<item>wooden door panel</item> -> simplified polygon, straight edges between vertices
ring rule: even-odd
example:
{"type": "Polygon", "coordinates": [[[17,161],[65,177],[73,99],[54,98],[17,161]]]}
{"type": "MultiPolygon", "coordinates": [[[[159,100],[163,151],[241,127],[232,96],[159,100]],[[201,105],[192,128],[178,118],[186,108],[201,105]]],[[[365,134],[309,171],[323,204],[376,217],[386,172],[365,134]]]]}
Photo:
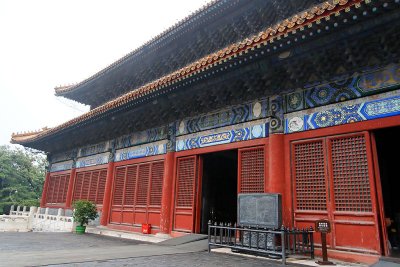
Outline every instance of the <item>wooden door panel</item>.
{"type": "Polygon", "coordinates": [[[368,133],[359,133],[341,136],[327,137],[329,164],[329,176],[331,180],[332,208],[332,219],[334,223],[335,243],[335,247],[346,248],[351,248],[358,251],[380,252],[379,235],[379,230],[377,222],[375,191],[371,153],[368,133]]]}
{"type": "MultiPolygon", "coordinates": [[[[375,191],[371,153],[368,132],[358,133],[292,142],[291,153],[293,181],[293,197],[295,226],[300,228],[312,226],[317,219],[329,219],[332,224],[332,232],[328,236],[328,245],[332,248],[374,253],[380,252],[379,235],[376,208],[375,191]]],[[[320,243],[318,234],[316,235],[316,244],[320,243]]]]}
{"type": "Polygon", "coordinates": [[[264,193],[266,189],[265,184],[265,150],[264,146],[249,148],[239,149],[238,154],[238,164],[239,168],[238,175],[238,193],[264,193]]]}
{"type": "Polygon", "coordinates": [[[138,225],[150,223],[155,226],[159,226],[162,192],[162,182],[164,171],[164,161],[151,162],[141,163],[117,167],[115,172],[113,190],[113,203],[111,208],[112,214],[110,222],[118,224],[138,225]],[[149,218],[150,214],[152,213],[151,218],[149,218]],[[119,212],[119,216],[115,215],[119,212]]]}
{"type": "Polygon", "coordinates": [[[195,198],[196,194],[197,172],[197,162],[198,160],[196,156],[189,156],[191,157],[178,158],[177,163],[177,177],[175,189],[175,197],[174,220],[173,229],[181,231],[192,232],[194,231],[195,219],[195,198]]]}
{"type": "Polygon", "coordinates": [[[148,213],[148,223],[152,225],[152,227],[159,227],[160,225],[160,210],[154,211],[149,210],[148,213]]]}
{"type": "Polygon", "coordinates": [[[344,249],[349,248],[355,250],[374,252],[379,251],[379,243],[376,239],[376,226],[373,220],[373,215],[372,220],[366,221],[358,221],[352,220],[342,221],[334,220],[335,230],[335,247],[344,249]]]}
{"type": "MultiPolygon", "coordinates": [[[[294,176],[293,180],[294,188],[294,210],[295,226],[299,228],[304,228],[315,227],[315,221],[321,219],[326,219],[331,220],[328,207],[329,196],[328,192],[327,165],[325,154],[326,154],[325,140],[320,138],[297,142],[292,143],[291,149],[292,151],[292,172],[294,176]]],[[[332,244],[332,234],[327,234],[327,244],[330,248],[332,244]]],[[[318,246],[321,243],[319,235],[315,235],[315,242],[318,246]]]]}
{"type": "Polygon", "coordinates": [[[117,169],[116,167],[113,183],[112,205],[111,206],[111,215],[110,222],[113,223],[117,223],[119,224],[123,222],[123,210],[124,190],[125,184],[126,168],[124,167],[118,167],[117,169]]]}

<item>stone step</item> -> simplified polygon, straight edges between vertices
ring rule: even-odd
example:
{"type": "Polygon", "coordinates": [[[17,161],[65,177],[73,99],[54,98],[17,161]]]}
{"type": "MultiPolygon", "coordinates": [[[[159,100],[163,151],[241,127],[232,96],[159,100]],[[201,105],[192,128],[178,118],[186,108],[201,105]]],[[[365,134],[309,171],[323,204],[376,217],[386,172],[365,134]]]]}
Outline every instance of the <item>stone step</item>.
{"type": "Polygon", "coordinates": [[[150,234],[144,234],[119,230],[109,229],[108,228],[103,226],[99,226],[95,227],[90,226],[86,228],[86,232],[88,233],[101,235],[120,238],[135,240],[136,240],[153,243],[158,243],[166,240],[170,238],[170,236],[168,235],[158,234],[154,235],[150,234]]]}

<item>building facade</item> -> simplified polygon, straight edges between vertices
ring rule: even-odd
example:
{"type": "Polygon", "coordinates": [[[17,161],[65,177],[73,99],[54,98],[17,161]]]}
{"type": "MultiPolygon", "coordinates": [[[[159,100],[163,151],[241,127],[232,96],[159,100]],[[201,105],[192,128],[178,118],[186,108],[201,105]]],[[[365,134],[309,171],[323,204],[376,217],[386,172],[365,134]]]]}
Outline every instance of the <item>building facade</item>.
{"type": "Polygon", "coordinates": [[[396,191],[399,186],[394,155],[400,147],[400,0],[338,0],[323,2],[290,0],[283,6],[281,1],[249,0],[222,0],[212,2],[147,43],[93,76],[75,85],[56,88],[56,95],[91,105],[90,112],[56,127],[12,136],[12,142],[48,152],[49,165],[41,203],[43,207],[70,207],[73,200],[86,199],[96,202],[101,213],[101,224],[112,229],[140,231],[142,224],[151,224],[153,233],[165,233],[174,236],[190,233],[206,233],[208,220],[236,222],[237,194],[242,193],[281,193],[283,203],[283,221],[286,226],[302,228],[312,226],[317,219],[330,219],[333,231],[327,236],[331,256],[354,260],[375,259],[381,255],[392,255],[393,237],[386,227],[388,217],[400,228],[400,200],[396,191]]]}

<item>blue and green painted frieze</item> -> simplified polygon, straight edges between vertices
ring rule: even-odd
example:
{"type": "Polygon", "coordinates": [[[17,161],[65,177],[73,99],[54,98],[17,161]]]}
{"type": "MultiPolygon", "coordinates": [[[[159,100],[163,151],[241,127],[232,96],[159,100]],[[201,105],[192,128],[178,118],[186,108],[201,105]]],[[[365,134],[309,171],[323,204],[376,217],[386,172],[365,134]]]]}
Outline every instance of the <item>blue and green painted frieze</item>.
{"type": "Polygon", "coordinates": [[[285,133],[290,133],[322,128],[356,122],[376,119],[386,117],[400,115],[400,90],[384,93],[377,96],[371,96],[341,103],[304,111],[287,114],[285,116],[285,133]]]}
{"type": "Polygon", "coordinates": [[[115,162],[145,157],[165,154],[167,151],[167,140],[163,140],[161,141],[155,142],[148,144],[147,144],[121,149],[116,150],[115,157],[115,162]]]}
{"type": "Polygon", "coordinates": [[[116,140],[116,144],[115,148],[120,149],[134,146],[158,141],[162,140],[167,139],[168,131],[168,126],[163,126],[161,127],[133,133],[119,137],[116,140]]]}
{"type": "Polygon", "coordinates": [[[72,169],[73,165],[73,160],[67,160],[69,161],[65,161],[51,164],[50,167],[50,172],[55,172],[68,170],[72,169]]]}
{"type": "Polygon", "coordinates": [[[104,142],[103,142],[79,148],[77,157],[84,157],[97,154],[103,153],[109,151],[111,147],[111,143],[110,141],[106,141],[104,142]]]}
{"type": "Polygon", "coordinates": [[[258,120],[219,128],[181,136],[177,137],[176,142],[176,151],[182,151],[192,149],[225,144],[242,141],[250,140],[260,138],[267,137],[269,133],[269,119],[262,119],[258,120]]]}
{"type": "Polygon", "coordinates": [[[288,113],[313,108],[364,97],[385,92],[391,90],[395,90],[400,88],[400,64],[392,64],[385,67],[370,69],[355,73],[352,75],[343,75],[334,79],[329,82],[320,82],[308,85],[302,89],[288,94],[284,96],[285,112],[288,113]]]}
{"type": "Polygon", "coordinates": [[[80,158],[79,157],[76,161],[76,168],[80,168],[94,166],[98,165],[107,164],[109,161],[110,156],[110,152],[106,152],[104,153],[98,154],[80,158]]]}
{"type": "Polygon", "coordinates": [[[180,136],[212,129],[246,122],[263,118],[267,117],[269,114],[269,102],[267,98],[262,100],[256,101],[253,102],[235,106],[194,117],[185,119],[178,122],[176,126],[176,136],[180,136]]]}
{"type": "Polygon", "coordinates": [[[49,157],[48,158],[50,163],[62,162],[63,161],[72,160],[76,155],[76,150],[69,150],[65,152],[61,152],[49,155],[49,157]]]}

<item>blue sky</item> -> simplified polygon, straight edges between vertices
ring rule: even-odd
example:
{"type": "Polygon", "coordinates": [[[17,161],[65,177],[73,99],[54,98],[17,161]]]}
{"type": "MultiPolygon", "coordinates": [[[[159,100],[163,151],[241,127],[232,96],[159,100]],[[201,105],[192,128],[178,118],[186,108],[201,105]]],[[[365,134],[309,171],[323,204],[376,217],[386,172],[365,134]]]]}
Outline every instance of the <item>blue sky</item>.
{"type": "Polygon", "coordinates": [[[168,28],[208,2],[210,0],[149,0],[145,1],[133,0],[81,0],[0,0],[0,145],[8,144],[12,133],[39,129],[45,126],[52,127],[79,115],[88,110],[88,107],[61,99],[54,96],[54,86],[78,82],[92,75],[168,28]]]}

